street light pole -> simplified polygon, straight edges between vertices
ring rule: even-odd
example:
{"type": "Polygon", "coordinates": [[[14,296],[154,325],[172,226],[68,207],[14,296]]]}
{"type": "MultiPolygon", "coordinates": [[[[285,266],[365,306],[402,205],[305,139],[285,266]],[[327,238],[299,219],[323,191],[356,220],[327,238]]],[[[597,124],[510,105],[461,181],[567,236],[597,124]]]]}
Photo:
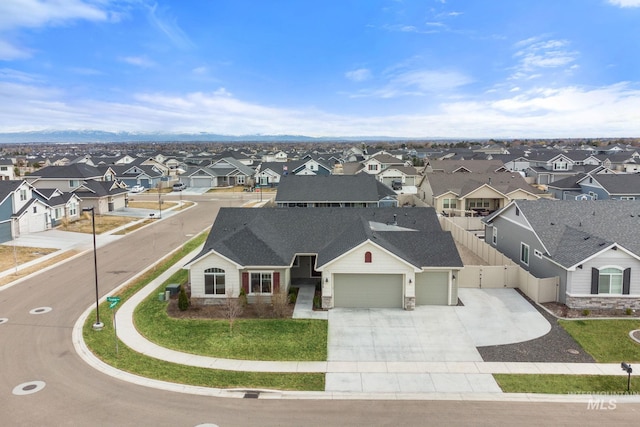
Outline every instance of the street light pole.
{"type": "Polygon", "coordinates": [[[94,259],[95,288],[96,312],[96,321],[93,325],[92,328],[97,331],[102,329],[105,325],[100,321],[99,310],[99,300],[98,281],[97,258],[96,234],[95,225],[95,210],[93,206],[89,208],[84,208],[82,212],[86,212],[90,211],[92,216],[93,245],[94,259]]]}

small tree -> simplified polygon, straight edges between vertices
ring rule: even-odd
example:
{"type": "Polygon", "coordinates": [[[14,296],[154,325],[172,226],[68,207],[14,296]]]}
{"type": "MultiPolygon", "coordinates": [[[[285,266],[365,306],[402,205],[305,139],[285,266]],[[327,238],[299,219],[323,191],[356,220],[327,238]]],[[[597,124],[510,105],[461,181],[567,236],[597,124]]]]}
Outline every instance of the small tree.
{"type": "Polygon", "coordinates": [[[230,294],[231,293],[227,293],[224,309],[224,313],[225,317],[229,322],[229,334],[232,335],[234,323],[237,318],[242,315],[243,307],[240,302],[237,298],[232,298],[230,294]]]}
{"type": "Polygon", "coordinates": [[[184,285],[181,285],[178,300],[178,306],[179,310],[183,311],[187,310],[190,304],[190,302],[186,292],[185,287],[184,285]]]}
{"type": "Polygon", "coordinates": [[[288,294],[281,290],[272,295],[272,303],[274,316],[277,318],[282,318],[286,317],[289,300],[288,294]]]}

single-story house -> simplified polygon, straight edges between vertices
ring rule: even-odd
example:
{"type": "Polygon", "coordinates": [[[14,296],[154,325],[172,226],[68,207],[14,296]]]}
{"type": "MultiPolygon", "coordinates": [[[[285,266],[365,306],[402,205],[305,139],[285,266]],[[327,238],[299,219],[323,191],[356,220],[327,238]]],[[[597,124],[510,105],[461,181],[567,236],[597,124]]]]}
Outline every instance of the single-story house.
{"type": "Polygon", "coordinates": [[[92,207],[95,209],[95,214],[99,215],[124,209],[128,203],[128,190],[126,185],[119,181],[87,181],[78,188],[73,191],[81,200],[81,210],[92,207]]]}
{"type": "Polygon", "coordinates": [[[268,208],[255,209],[239,208],[221,208],[201,252],[184,266],[189,272],[192,300],[205,304],[223,303],[226,298],[237,298],[243,289],[250,304],[259,296],[269,300],[274,293],[286,291],[295,283],[314,283],[322,287],[322,308],[345,307],[391,307],[411,310],[417,305],[456,305],[458,301],[456,276],[463,265],[450,233],[441,230],[435,211],[430,208],[390,208],[330,209],[268,208]]]}
{"type": "Polygon", "coordinates": [[[397,194],[390,188],[378,181],[373,177],[367,174],[359,174],[357,175],[323,175],[317,176],[297,175],[290,175],[282,177],[275,200],[277,207],[398,207],[397,194]]]}
{"type": "Polygon", "coordinates": [[[588,309],[597,308],[624,308],[640,309],[640,240],[637,235],[640,228],[640,202],[617,200],[542,200],[515,200],[486,219],[485,241],[538,278],[559,276],[558,301],[572,308],[588,309]]]}

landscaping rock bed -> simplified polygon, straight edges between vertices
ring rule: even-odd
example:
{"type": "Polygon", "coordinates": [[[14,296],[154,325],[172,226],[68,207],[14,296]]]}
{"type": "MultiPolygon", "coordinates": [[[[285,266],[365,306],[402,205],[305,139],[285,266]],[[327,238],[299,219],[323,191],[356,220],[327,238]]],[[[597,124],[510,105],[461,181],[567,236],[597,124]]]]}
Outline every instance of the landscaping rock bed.
{"type": "Polygon", "coordinates": [[[581,348],[579,344],[559,325],[556,317],[534,303],[521,293],[545,318],[551,325],[551,331],[543,336],[533,340],[512,344],[481,347],[477,348],[484,361],[489,362],[534,362],[557,363],[592,363],[596,361],[581,348]]]}

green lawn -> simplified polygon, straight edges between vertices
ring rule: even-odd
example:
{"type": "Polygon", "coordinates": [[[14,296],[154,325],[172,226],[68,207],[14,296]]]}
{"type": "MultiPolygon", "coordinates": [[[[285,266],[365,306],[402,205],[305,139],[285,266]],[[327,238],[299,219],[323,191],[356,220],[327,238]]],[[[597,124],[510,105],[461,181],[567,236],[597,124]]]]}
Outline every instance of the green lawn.
{"type": "MultiPolygon", "coordinates": [[[[118,340],[118,354],[116,351],[111,312],[106,302],[100,305],[101,319],[105,325],[103,331],[93,331],[91,327],[95,320],[95,311],[88,316],[83,329],[83,337],[88,347],[95,355],[106,363],[124,371],[150,378],[184,384],[222,388],[263,388],[289,390],[303,390],[320,391],[324,390],[325,375],[321,373],[268,373],[227,371],[190,367],[162,361],[145,356],[132,350],[118,340]]],[[[206,232],[188,242],[180,251],[166,258],[155,268],[144,274],[129,286],[118,293],[123,303],[140,289],[164,272],[168,268],[193,250],[206,239],[206,232]]],[[[326,344],[326,324],[324,337],[326,344]]]]}
{"type": "Polygon", "coordinates": [[[629,332],[635,329],[640,329],[640,320],[606,320],[591,319],[587,320],[559,320],[559,324],[582,346],[584,350],[594,357],[597,362],[603,363],[640,362],[640,345],[634,341],[628,336],[629,332]]]}
{"type": "MultiPolygon", "coordinates": [[[[152,342],[167,348],[199,355],[234,359],[280,361],[325,361],[327,356],[327,320],[290,319],[236,319],[231,334],[228,320],[180,319],[170,318],[166,312],[166,302],[158,301],[155,292],[137,307],[134,318],[137,330],[152,342]]],[[[185,281],[187,272],[183,270],[173,275],[166,283],[181,283],[185,281]]],[[[165,283],[159,289],[164,289],[165,283]]]]}
{"type": "MultiPolygon", "coordinates": [[[[534,393],[555,394],[588,393],[592,394],[603,393],[622,393],[627,391],[627,376],[573,375],[539,374],[493,374],[494,377],[498,384],[504,392],[513,393],[534,393]]],[[[631,392],[640,389],[632,376],[631,383],[631,392]]]]}

